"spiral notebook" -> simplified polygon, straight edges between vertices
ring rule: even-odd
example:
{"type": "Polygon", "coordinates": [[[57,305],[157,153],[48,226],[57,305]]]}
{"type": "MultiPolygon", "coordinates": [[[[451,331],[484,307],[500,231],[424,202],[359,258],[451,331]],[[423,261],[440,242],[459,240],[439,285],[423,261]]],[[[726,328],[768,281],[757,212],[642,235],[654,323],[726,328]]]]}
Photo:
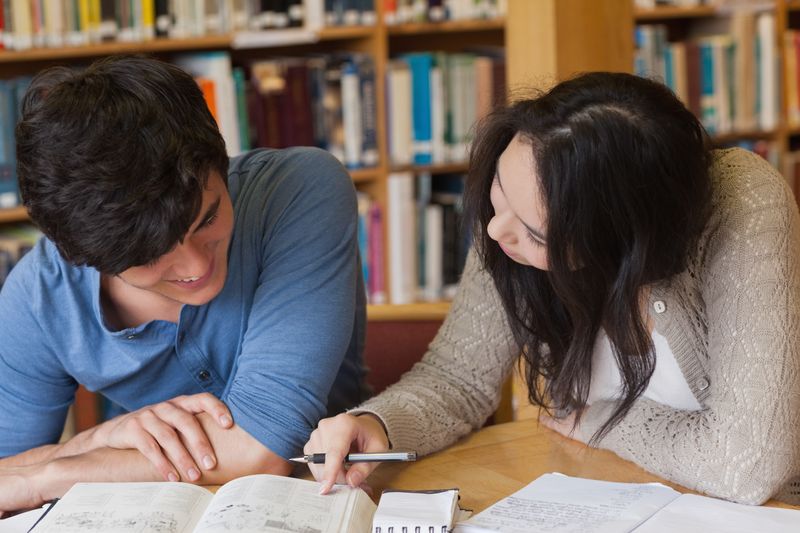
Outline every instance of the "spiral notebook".
{"type": "Polygon", "coordinates": [[[387,490],[382,493],[377,509],[373,517],[372,533],[446,533],[452,530],[459,511],[458,504],[458,489],[449,489],[432,491],[399,491],[387,490]]]}

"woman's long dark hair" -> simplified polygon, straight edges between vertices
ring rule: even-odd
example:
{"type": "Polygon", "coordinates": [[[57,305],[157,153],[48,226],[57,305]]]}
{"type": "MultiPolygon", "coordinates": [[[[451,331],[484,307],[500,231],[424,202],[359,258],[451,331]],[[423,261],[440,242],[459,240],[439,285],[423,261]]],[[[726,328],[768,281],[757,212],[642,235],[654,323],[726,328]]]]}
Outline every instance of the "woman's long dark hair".
{"type": "Polygon", "coordinates": [[[709,149],[707,135],[697,120],[663,84],[622,73],[588,73],[562,83],[534,98],[521,100],[490,115],[479,126],[470,154],[470,174],[465,191],[465,207],[472,221],[477,249],[501,296],[516,341],[523,347],[530,401],[549,410],[577,411],[576,423],[589,395],[594,345],[601,327],[607,334],[621,372],[623,393],[617,409],[591,439],[595,443],[622,419],[647,386],[655,365],[654,347],[643,316],[643,287],[681,272],[707,221],[710,203],[709,149]],[[516,133],[531,147],[535,168],[531,168],[531,179],[539,179],[546,211],[548,271],[518,264],[509,258],[487,234],[486,228],[494,213],[489,194],[498,159],[516,133]]]}

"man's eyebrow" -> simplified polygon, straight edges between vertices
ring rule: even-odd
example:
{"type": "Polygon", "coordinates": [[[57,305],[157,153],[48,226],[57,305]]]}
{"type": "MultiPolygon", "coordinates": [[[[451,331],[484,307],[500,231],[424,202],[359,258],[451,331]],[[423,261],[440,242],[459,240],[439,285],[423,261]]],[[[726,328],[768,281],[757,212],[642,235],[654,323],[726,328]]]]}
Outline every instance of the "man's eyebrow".
{"type": "Polygon", "coordinates": [[[221,201],[221,197],[218,197],[214,203],[212,203],[200,219],[200,221],[196,227],[192,231],[192,233],[196,233],[203,225],[205,221],[206,221],[218,211],[221,201]]]}
{"type": "MultiPolygon", "coordinates": [[[[539,230],[535,229],[530,226],[518,215],[514,211],[514,214],[520,221],[530,233],[539,239],[543,242],[546,242],[547,240],[543,233],[539,230]]],[[[498,184],[504,196],[506,196],[506,201],[508,198],[505,194],[501,181],[499,169],[499,164],[495,169],[495,174],[497,178],[498,184]]]]}

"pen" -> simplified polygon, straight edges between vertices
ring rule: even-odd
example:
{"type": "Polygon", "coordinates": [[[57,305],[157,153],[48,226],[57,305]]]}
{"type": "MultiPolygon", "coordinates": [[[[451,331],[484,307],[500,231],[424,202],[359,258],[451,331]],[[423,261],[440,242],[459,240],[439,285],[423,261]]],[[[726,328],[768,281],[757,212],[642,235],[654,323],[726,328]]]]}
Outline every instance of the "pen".
{"type": "MultiPolygon", "coordinates": [[[[378,452],[376,453],[350,453],[345,458],[345,463],[366,462],[403,462],[416,461],[417,456],[416,452],[378,452]]],[[[290,461],[301,463],[322,464],[325,462],[325,453],[316,453],[302,456],[302,457],[291,458],[290,461]]]]}

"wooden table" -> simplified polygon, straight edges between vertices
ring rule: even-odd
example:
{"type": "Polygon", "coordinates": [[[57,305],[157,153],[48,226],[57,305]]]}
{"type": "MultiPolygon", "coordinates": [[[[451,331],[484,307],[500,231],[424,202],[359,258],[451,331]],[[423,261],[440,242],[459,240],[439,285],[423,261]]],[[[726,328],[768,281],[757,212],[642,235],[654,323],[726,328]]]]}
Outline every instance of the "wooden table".
{"type": "MultiPolygon", "coordinates": [[[[487,427],[467,437],[452,447],[421,459],[414,463],[394,464],[382,464],[367,480],[374,491],[373,498],[377,499],[384,488],[413,489],[435,489],[456,487],[460,489],[462,507],[478,512],[518,490],[544,473],[557,472],[572,476],[618,482],[661,482],[682,492],[693,492],[675,484],[667,482],[608,451],[589,448],[581,443],[564,437],[539,425],[536,420],[524,420],[487,427]]],[[[793,506],[770,500],[767,505],[788,508],[793,506]]]]}

